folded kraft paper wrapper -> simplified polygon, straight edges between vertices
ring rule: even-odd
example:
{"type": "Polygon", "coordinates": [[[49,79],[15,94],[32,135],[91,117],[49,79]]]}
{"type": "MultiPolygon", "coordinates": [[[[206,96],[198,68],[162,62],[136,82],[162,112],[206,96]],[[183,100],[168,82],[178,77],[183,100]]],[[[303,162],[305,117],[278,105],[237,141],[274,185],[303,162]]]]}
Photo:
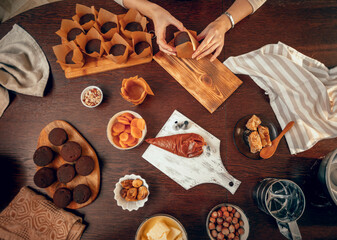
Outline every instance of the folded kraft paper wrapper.
{"type": "Polygon", "coordinates": [[[101,8],[98,13],[98,17],[97,17],[96,21],[93,26],[98,30],[103,37],[103,38],[107,40],[111,40],[115,33],[119,33],[119,25],[118,16],[102,8],[101,8]],[[101,31],[101,27],[107,22],[112,22],[116,24],[116,26],[115,28],[111,28],[108,32],[104,33],[101,31]]]}
{"type": "Polygon", "coordinates": [[[153,54],[152,49],[152,44],[151,35],[150,33],[142,32],[132,32],[131,35],[132,41],[132,45],[134,53],[132,53],[131,57],[136,58],[143,58],[151,56],[151,58],[153,54]],[[139,54],[136,53],[135,48],[136,44],[143,41],[146,42],[150,45],[146,48],[139,54]]]}
{"type": "MultiPolygon", "coordinates": [[[[177,53],[177,57],[184,58],[192,58],[192,55],[199,45],[199,43],[196,39],[197,35],[195,31],[189,30],[185,32],[189,35],[190,41],[183,43],[177,46],[175,46],[177,53]]],[[[178,34],[182,32],[180,31],[175,33],[174,34],[174,39],[170,42],[174,47],[174,42],[178,34]]]]}
{"type": "Polygon", "coordinates": [[[62,19],[61,23],[61,27],[60,28],[56,33],[57,35],[61,37],[62,44],[73,40],[76,44],[76,38],[79,36],[77,35],[75,39],[70,39],[68,38],[68,34],[70,30],[78,28],[79,29],[83,31],[83,35],[85,31],[84,30],[82,27],[78,22],[67,19],[62,19]]]}
{"type": "Polygon", "coordinates": [[[84,53],[85,53],[89,56],[95,58],[100,58],[104,52],[103,44],[104,40],[102,36],[100,34],[95,28],[91,28],[86,35],[82,34],[80,34],[77,38],[77,42],[80,47],[84,53]],[[86,50],[86,45],[90,40],[94,40],[92,39],[96,39],[100,40],[100,48],[99,53],[97,52],[87,53],[86,50]]]}
{"type": "Polygon", "coordinates": [[[91,28],[92,28],[97,18],[98,12],[96,11],[94,6],[90,6],[92,7],[90,8],[84,5],[78,4],[76,4],[76,15],[73,16],[72,19],[77,22],[80,23],[80,21],[81,17],[87,14],[93,14],[95,19],[94,21],[92,20],[82,25],[83,29],[87,31],[91,28]]]}
{"type": "Polygon", "coordinates": [[[154,95],[150,87],[144,79],[137,76],[126,79],[123,79],[122,83],[121,94],[124,99],[134,104],[134,105],[138,105],[142,103],[147,95],[147,94],[154,95]]]}
{"type": "Polygon", "coordinates": [[[107,54],[107,58],[112,60],[113,61],[118,64],[125,63],[128,59],[129,54],[132,52],[132,48],[131,47],[128,43],[122,36],[117,33],[116,32],[111,40],[103,43],[103,47],[105,50],[107,54]],[[109,53],[112,46],[116,45],[117,44],[121,44],[125,46],[126,48],[124,54],[120,56],[115,56],[109,53]]]}
{"type": "Polygon", "coordinates": [[[57,61],[63,68],[70,67],[74,68],[78,68],[82,67],[85,63],[85,59],[82,52],[81,51],[75,43],[76,42],[72,41],[60,45],[54,46],[53,49],[55,55],[57,59],[57,61]],[[66,60],[66,55],[71,51],[73,51],[72,61],[75,62],[72,64],[67,64],[65,58],[66,60]]]}
{"type": "Polygon", "coordinates": [[[146,17],[142,16],[138,11],[134,9],[130,9],[120,21],[120,29],[123,35],[128,38],[130,39],[132,38],[131,34],[132,32],[124,29],[126,27],[128,23],[133,22],[137,22],[141,25],[144,32],[146,32],[146,26],[147,22],[146,17]]]}
{"type": "Polygon", "coordinates": [[[82,222],[83,219],[71,213],[57,207],[43,196],[35,193],[34,191],[27,187],[23,187],[20,191],[7,207],[0,213],[0,239],[9,240],[31,240],[35,239],[44,240],[79,240],[84,230],[85,226],[82,222]]]}

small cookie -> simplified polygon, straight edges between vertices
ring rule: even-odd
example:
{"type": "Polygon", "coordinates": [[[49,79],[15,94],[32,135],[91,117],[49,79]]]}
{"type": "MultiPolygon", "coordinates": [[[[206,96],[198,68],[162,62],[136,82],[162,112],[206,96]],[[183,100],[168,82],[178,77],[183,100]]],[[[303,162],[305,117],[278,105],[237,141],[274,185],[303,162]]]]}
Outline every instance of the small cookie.
{"type": "Polygon", "coordinates": [[[55,192],[53,197],[53,201],[56,206],[62,208],[64,208],[68,206],[72,200],[72,191],[67,188],[58,188],[55,192]]]}
{"type": "Polygon", "coordinates": [[[41,188],[45,188],[48,187],[53,184],[56,180],[55,173],[54,169],[45,167],[43,167],[36,172],[34,176],[34,181],[35,185],[41,188]]]}
{"type": "Polygon", "coordinates": [[[54,153],[50,147],[46,146],[41,146],[35,151],[33,157],[34,163],[38,166],[45,166],[52,162],[54,157],[54,153]]]}
{"type": "Polygon", "coordinates": [[[95,165],[94,161],[91,157],[87,156],[83,156],[79,158],[75,165],[76,172],[80,175],[85,176],[89,175],[94,169],[95,165]]]}
{"type": "Polygon", "coordinates": [[[77,185],[73,190],[73,198],[75,202],[80,204],[84,203],[88,201],[91,195],[91,191],[89,187],[88,186],[84,184],[79,184],[81,185],[77,185]]]}
{"type": "Polygon", "coordinates": [[[82,150],[80,145],[77,142],[69,141],[68,142],[64,144],[60,152],[60,154],[65,161],[69,162],[73,162],[77,160],[81,155],[82,150]]]}
{"type": "MultiPolygon", "coordinates": [[[[63,144],[67,141],[68,137],[68,136],[65,130],[61,128],[53,128],[55,129],[51,130],[48,136],[49,141],[54,145],[57,146],[59,146],[63,144]]],[[[71,58],[72,60],[72,57],[71,58]]]]}
{"type": "Polygon", "coordinates": [[[67,164],[64,164],[57,169],[57,177],[59,181],[59,182],[63,183],[67,183],[71,181],[75,176],[75,170],[73,166],[74,165],[69,164],[65,163],[67,164]]]}

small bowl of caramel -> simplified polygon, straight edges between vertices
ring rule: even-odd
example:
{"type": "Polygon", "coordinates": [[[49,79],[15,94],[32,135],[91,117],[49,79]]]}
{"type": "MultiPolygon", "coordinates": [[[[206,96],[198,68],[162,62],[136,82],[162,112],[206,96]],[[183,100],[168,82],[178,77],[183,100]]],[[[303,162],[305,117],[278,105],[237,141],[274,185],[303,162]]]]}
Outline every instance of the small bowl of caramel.
{"type": "Polygon", "coordinates": [[[94,108],[98,106],[102,102],[103,98],[103,93],[102,91],[99,87],[95,86],[88,86],[82,91],[81,96],[81,101],[84,106],[90,108],[94,108]]]}

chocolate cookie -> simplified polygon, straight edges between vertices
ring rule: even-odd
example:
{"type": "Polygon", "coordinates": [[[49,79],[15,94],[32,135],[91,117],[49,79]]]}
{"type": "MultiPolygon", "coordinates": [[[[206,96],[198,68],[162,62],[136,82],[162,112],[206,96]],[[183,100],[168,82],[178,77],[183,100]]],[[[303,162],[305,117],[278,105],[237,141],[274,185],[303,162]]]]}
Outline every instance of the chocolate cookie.
{"type": "Polygon", "coordinates": [[[79,28],[74,28],[70,30],[67,35],[67,40],[70,41],[75,40],[77,35],[81,34],[83,31],[79,28]]]}
{"type": "Polygon", "coordinates": [[[33,157],[34,163],[38,166],[45,166],[52,162],[54,157],[54,153],[50,147],[46,146],[41,146],[35,151],[33,157]]]}
{"type": "Polygon", "coordinates": [[[110,49],[109,54],[112,54],[114,56],[120,56],[124,54],[126,49],[126,46],[122,44],[117,44],[113,45],[110,49]]]}
{"type": "Polygon", "coordinates": [[[91,157],[87,156],[81,156],[77,162],[76,161],[75,167],[76,171],[79,175],[86,176],[90,174],[94,169],[95,165],[94,161],[91,157]]]}
{"type": "Polygon", "coordinates": [[[57,177],[59,181],[59,182],[63,183],[67,183],[71,181],[75,176],[75,170],[73,166],[74,165],[68,164],[64,164],[58,168],[57,171],[57,177]]]}
{"type": "Polygon", "coordinates": [[[78,143],[71,141],[67,141],[63,146],[60,152],[60,154],[65,161],[69,162],[73,162],[77,160],[81,155],[81,147],[78,143]]]}
{"type": "Polygon", "coordinates": [[[114,22],[108,22],[104,23],[101,27],[101,31],[103,34],[107,33],[110,29],[118,27],[116,26],[118,25],[114,22]]]}
{"type": "Polygon", "coordinates": [[[34,176],[34,181],[35,185],[41,188],[45,188],[48,187],[54,183],[56,179],[54,169],[45,167],[43,167],[36,172],[34,176]]]}
{"type": "Polygon", "coordinates": [[[140,23],[136,22],[131,22],[127,24],[125,28],[125,30],[131,31],[132,32],[139,31],[143,31],[143,29],[140,23]]]}
{"type": "Polygon", "coordinates": [[[191,42],[191,40],[187,32],[179,32],[181,33],[177,34],[174,40],[174,45],[177,46],[182,44],[186,42],[191,42]]]}
{"type": "Polygon", "coordinates": [[[86,23],[92,21],[90,20],[95,21],[95,16],[92,14],[86,14],[82,16],[79,21],[80,25],[84,25],[86,23]]]}
{"type": "Polygon", "coordinates": [[[84,203],[88,201],[91,195],[91,191],[89,187],[88,186],[84,184],[79,184],[81,185],[77,185],[73,190],[73,198],[75,202],[80,204],[84,203]]]}
{"type": "MultiPolygon", "coordinates": [[[[54,145],[57,146],[59,146],[63,144],[67,141],[68,137],[68,136],[65,130],[61,128],[55,128],[51,130],[48,136],[49,141],[54,145]]],[[[71,62],[71,63],[75,63],[72,61],[73,51],[71,51],[67,54],[66,59],[66,63],[70,64],[69,63],[69,58],[71,62]]]]}
{"type": "Polygon", "coordinates": [[[69,51],[65,57],[65,63],[68,64],[74,64],[73,59],[72,61],[73,55],[73,50],[69,51]]]}
{"type": "Polygon", "coordinates": [[[58,188],[55,192],[53,197],[53,201],[55,205],[61,208],[64,208],[68,206],[72,200],[72,193],[70,189],[62,187],[64,188],[58,188]]]}
{"type": "Polygon", "coordinates": [[[138,42],[135,46],[135,51],[137,55],[141,54],[146,48],[150,47],[150,44],[148,42],[142,41],[143,42],[138,42]]]}
{"type": "Polygon", "coordinates": [[[100,53],[101,41],[98,39],[93,39],[88,41],[85,47],[86,52],[89,54],[90,54],[94,52],[100,53]]]}

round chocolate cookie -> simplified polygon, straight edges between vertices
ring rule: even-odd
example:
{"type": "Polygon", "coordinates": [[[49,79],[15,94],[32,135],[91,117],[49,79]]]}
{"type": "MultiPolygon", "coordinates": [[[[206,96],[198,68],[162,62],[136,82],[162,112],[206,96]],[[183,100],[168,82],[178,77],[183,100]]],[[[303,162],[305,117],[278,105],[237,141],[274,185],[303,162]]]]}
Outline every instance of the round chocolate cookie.
{"type": "Polygon", "coordinates": [[[124,54],[126,49],[126,46],[122,44],[117,44],[113,45],[110,49],[109,54],[112,54],[114,56],[120,56],[124,54]]]}
{"type": "Polygon", "coordinates": [[[54,153],[50,147],[46,146],[41,146],[35,151],[33,157],[34,163],[38,166],[45,166],[52,162],[54,157],[54,153]]]}
{"type": "Polygon", "coordinates": [[[88,186],[84,184],[79,184],[81,185],[77,185],[73,190],[73,198],[75,202],[80,204],[84,203],[88,201],[91,195],[91,191],[89,187],[88,186]]]}
{"type": "Polygon", "coordinates": [[[79,21],[80,25],[83,25],[88,22],[92,20],[95,21],[95,16],[92,14],[86,14],[82,16],[79,21]]]}
{"type": "Polygon", "coordinates": [[[131,22],[127,24],[125,28],[125,30],[131,31],[132,32],[139,31],[143,31],[143,29],[140,23],[136,22],[131,22]]]}
{"type": "Polygon", "coordinates": [[[143,42],[138,42],[135,46],[135,51],[137,55],[141,54],[146,48],[150,47],[150,44],[148,42],[142,41],[143,42]]]}
{"type": "Polygon", "coordinates": [[[67,141],[63,146],[60,152],[60,154],[65,161],[69,162],[73,162],[77,160],[81,155],[82,150],[80,145],[78,143],[71,141],[67,141]]]}
{"type": "Polygon", "coordinates": [[[90,54],[94,52],[100,53],[101,41],[98,39],[93,39],[88,41],[85,47],[86,52],[89,54],[90,54]]]}
{"type": "Polygon", "coordinates": [[[67,35],[67,40],[70,41],[75,40],[77,35],[81,34],[83,31],[79,28],[74,28],[70,30],[67,35]]]}
{"type": "Polygon", "coordinates": [[[118,25],[114,22],[108,22],[104,23],[101,27],[101,31],[103,34],[107,33],[110,29],[118,27],[116,26],[118,25]]]}
{"type": "Polygon", "coordinates": [[[59,181],[59,182],[63,183],[67,183],[71,181],[75,176],[75,170],[73,166],[74,165],[68,164],[64,164],[58,168],[57,171],[57,177],[59,181]]]}
{"type": "MultiPolygon", "coordinates": [[[[61,128],[55,128],[51,130],[48,136],[49,141],[54,145],[57,146],[59,146],[63,144],[67,141],[68,137],[68,136],[65,130],[61,128]]],[[[73,64],[74,63],[72,60],[73,51],[71,51],[67,54],[66,59],[66,63],[68,63],[67,60],[67,58],[70,58],[70,60],[73,64]],[[67,56],[70,55],[71,53],[71,56],[67,56]]],[[[69,59],[68,60],[69,62],[69,59]]]]}
{"type": "Polygon", "coordinates": [[[55,205],[61,208],[64,208],[68,206],[72,200],[72,193],[70,189],[62,187],[64,188],[58,188],[55,192],[53,197],[53,201],[55,205]]]}
{"type": "MultiPolygon", "coordinates": [[[[69,51],[65,57],[65,63],[68,64],[74,64],[73,59],[72,61],[73,55],[73,50],[69,51]]],[[[60,144],[61,145],[64,143],[60,144]]],[[[55,143],[54,145],[56,145],[55,143]]]]}
{"type": "Polygon", "coordinates": [[[48,187],[54,183],[56,179],[54,169],[45,167],[43,167],[36,172],[34,176],[34,181],[35,185],[41,188],[45,188],[48,187]]]}
{"type": "Polygon", "coordinates": [[[86,176],[88,175],[94,170],[95,164],[94,160],[91,157],[87,156],[81,156],[78,161],[75,163],[75,167],[76,171],[79,175],[86,176]]]}
{"type": "Polygon", "coordinates": [[[186,42],[191,42],[191,40],[187,32],[179,32],[181,33],[177,34],[174,40],[174,45],[177,46],[182,44],[186,42]]]}

